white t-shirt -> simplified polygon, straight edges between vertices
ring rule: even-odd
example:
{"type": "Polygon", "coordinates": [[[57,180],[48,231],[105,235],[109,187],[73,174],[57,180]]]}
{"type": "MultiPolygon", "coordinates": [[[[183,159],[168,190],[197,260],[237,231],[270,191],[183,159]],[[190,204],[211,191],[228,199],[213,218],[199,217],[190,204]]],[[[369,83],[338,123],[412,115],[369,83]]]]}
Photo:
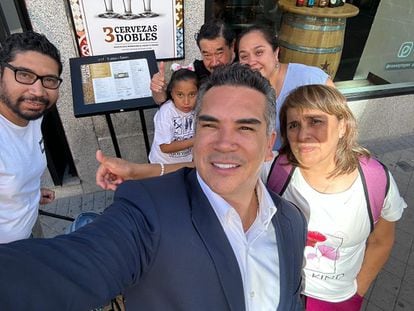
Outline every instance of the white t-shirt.
{"type": "Polygon", "coordinates": [[[188,148],[174,153],[165,153],[160,150],[160,144],[168,144],[175,141],[185,140],[193,137],[194,133],[194,111],[187,113],[182,112],[176,108],[173,102],[169,100],[160,107],[154,117],[154,125],[155,129],[154,138],[149,156],[149,161],[152,163],[162,163],[166,164],[171,163],[192,162],[192,148],[188,148]]]}
{"type": "MultiPolygon", "coordinates": [[[[361,267],[365,251],[366,241],[370,233],[370,222],[361,177],[358,177],[350,188],[343,192],[332,194],[323,194],[313,189],[303,177],[299,169],[295,169],[289,184],[283,195],[284,198],[296,204],[302,211],[308,221],[308,232],[307,243],[304,253],[305,261],[303,294],[326,301],[337,302],[343,301],[353,296],[357,290],[356,277],[361,267]]],[[[381,217],[388,221],[397,221],[401,216],[406,204],[400,195],[396,184],[390,173],[390,186],[381,213],[381,217]]],[[[270,167],[268,161],[265,170],[269,171],[270,167]]]]}
{"type": "Polygon", "coordinates": [[[40,185],[41,177],[46,167],[46,160],[42,135],[41,132],[41,119],[30,121],[26,127],[20,127],[9,121],[0,115],[0,162],[0,243],[5,243],[17,240],[28,238],[30,235],[38,214],[38,208],[40,197],[40,185]]]}

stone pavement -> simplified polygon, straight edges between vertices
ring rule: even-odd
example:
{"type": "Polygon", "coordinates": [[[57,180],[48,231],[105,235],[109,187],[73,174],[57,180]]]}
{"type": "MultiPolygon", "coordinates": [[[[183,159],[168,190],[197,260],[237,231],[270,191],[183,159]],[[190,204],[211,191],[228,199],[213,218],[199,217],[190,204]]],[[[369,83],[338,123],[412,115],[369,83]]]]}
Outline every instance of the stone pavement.
{"type": "MultiPolygon", "coordinates": [[[[408,205],[401,220],[397,223],[396,240],[390,258],[371,287],[364,300],[363,311],[414,311],[414,209],[414,135],[399,137],[384,140],[373,140],[362,143],[389,168],[399,187],[400,192],[408,205]]],[[[101,191],[96,193],[59,198],[53,203],[42,208],[46,211],[74,217],[84,211],[101,211],[113,201],[113,191],[101,191]]],[[[66,228],[70,225],[69,221],[61,220],[46,216],[40,216],[40,220],[45,237],[51,237],[65,232],[66,228]]]]}

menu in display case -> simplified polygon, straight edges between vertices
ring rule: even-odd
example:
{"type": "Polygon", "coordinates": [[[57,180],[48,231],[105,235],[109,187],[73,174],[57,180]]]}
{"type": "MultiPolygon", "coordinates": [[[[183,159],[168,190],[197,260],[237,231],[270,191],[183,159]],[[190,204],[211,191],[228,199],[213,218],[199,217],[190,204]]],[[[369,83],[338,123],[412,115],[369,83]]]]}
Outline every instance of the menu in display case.
{"type": "Polygon", "coordinates": [[[152,75],[157,72],[157,68],[154,51],[142,51],[138,52],[74,58],[70,59],[71,74],[74,109],[74,113],[76,117],[88,116],[92,115],[131,110],[154,105],[150,88],[150,83],[152,75]]]}

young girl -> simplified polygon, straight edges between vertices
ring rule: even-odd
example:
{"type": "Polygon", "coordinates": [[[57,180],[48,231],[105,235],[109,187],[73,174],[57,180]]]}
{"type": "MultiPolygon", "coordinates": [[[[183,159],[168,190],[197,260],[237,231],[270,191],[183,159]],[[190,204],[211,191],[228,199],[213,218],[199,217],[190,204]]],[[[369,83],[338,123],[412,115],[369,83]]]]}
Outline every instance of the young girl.
{"type": "Polygon", "coordinates": [[[167,96],[168,100],[163,104],[154,116],[154,125],[155,129],[154,138],[148,160],[152,163],[160,163],[164,164],[171,163],[187,162],[192,161],[192,152],[194,128],[194,110],[198,88],[198,81],[195,72],[189,69],[183,68],[177,70],[172,74],[171,79],[167,87],[167,96]]]}

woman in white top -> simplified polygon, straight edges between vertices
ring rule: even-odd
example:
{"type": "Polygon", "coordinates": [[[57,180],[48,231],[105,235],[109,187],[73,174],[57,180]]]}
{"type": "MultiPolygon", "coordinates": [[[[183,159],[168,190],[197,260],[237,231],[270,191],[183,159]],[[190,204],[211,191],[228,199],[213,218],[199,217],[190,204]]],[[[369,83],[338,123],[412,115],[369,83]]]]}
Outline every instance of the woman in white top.
{"type": "Polygon", "coordinates": [[[337,89],[324,85],[309,85],[297,88],[286,99],[280,113],[282,144],[279,154],[284,154],[292,165],[296,167],[283,196],[297,205],[308,218],[308,241],[305,250],[304,282],[303,293],[306,298],[306,310],[360,310],[362,300],[370,285],[388,258],[394,241],[395,223],[401,216],[406,204],[400,196],[396,184],[391,175],[388,191],[384,201],[380,216],[371,233],[370,220],[363,185],[358,169],[358,163],[362,157],[369,157],[369,152],[356,143],[356,121],[346,102],[345,98],[337,89]]]}

